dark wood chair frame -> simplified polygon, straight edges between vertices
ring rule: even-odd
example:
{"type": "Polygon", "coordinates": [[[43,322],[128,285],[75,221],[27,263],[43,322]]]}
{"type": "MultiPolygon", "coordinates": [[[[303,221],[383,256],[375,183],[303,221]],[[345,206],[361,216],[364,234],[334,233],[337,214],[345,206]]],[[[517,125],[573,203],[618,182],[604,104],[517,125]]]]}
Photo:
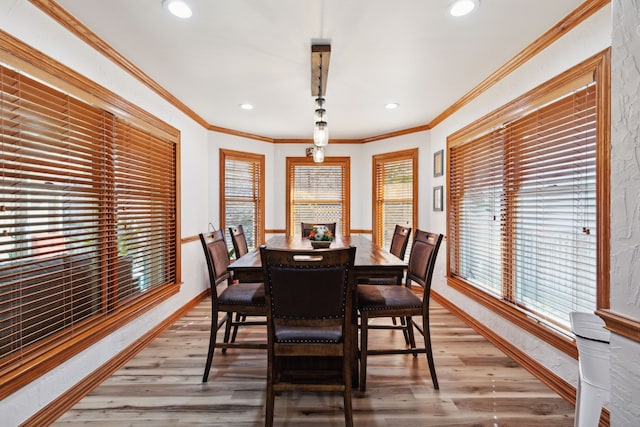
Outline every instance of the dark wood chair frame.
{"type": "Polygon", "coordinates": [[[317,391],[337,391],[343,394],[346,426],[353,427],[352,402],[352,362],[355,344],[353,334],[356,330],[352,316],[353,310],[355,247],[334,249],[304,250],[270,249],[262,245],[260,249],[265,282],[265,292],[268,309],[268,363],[265,426],[273,426],[275,397],[277,393],[300,390],[317,391]]]}
{"type": "Polygon", "coordinates": [[[368,356],[384,354],[413,354],[416,358],[418,353],[425,353],[427,358],[432,381],[435,389],[439,389],[432,351],[429,323],[429,306],[431,282],[436,259],[443,235],[416,230],[414,237],[408,268],[405,286],[373,285],[359,284],[357,290],[357,304],[360,317],[360,391],[366,391],[366,373],[368,356]],[[369,329],[402,329],[408,335],[410,348],[398,349],[368,349],[368,337],[369,329]],[[402,324],[397,326],[385,325],[369,325],[369,319],[377,317],[398,317],[403,318],[402,324]],[[424,348],[416,348],[413,326],[424,336],[424,348]],[[411,289],[412,281],[422,288],[422,300],[411,289]],[[413,320],[412,316],[422,316],[422,327],[413,320]]]}
{"type": "Polygon", "coordinates": [[[404,227],[400,225],[395,225],[395,227],[389,251],[394,255],[399,258],[404,260],[406,252],[412,229],[411,227],[404,227]]]}
{"type": "Polygon", "coordinates": [[[242,225],[235,226],[229,227],[229,231],[234,249],[235,257],[236,259],[248,253],[248,247],[246,237],[242,225]]]}
{"type": "Polygon", "coordinates": [[[211,320],[211,328],[208,353],[202,381],[207,383],[214,354],[216,348],[221,348],[223,353],[230,347],[241,348],[256,348],[263,349],[267,348],[267,343],[251,342],[236,342],[236,337],[239,326],[258,325],[266,325],[267,310],[264,295],[264,285],[260,283],[233,283],[231,272],[227,268],[230,262],[223,230],[217,230],[209,233],[200,233],[199,236],[204,252],[209,275],[212,307],[211,320]],[[225,324],[224,338],[222,343],[216,341],[218,330],[225,324]],[[264,316],[266,320],[256,321],[247,321],[245,316],[264,316]],[[232,327],[234,328],[233,337],[229,339],[232,327]],[[219,312],[225,313],[223,317],[218,319],[219,312]],[[236,321],[232,319],[236,312],[236,321]]]}

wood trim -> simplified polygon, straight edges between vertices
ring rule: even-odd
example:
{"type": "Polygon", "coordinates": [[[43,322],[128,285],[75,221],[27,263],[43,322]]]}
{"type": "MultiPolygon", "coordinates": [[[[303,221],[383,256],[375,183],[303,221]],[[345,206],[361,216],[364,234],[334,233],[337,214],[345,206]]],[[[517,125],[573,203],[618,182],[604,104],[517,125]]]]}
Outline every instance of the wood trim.
{"type": "Polygon", "coordinates": [[[468,285],[461,280],[454,277],[448,277],[447,281],[448,285],[506,319],[518,327],[534,335],[567,354],[577,360],[578,354],[574,340],[562,335],[547,327],[541,327],[540,322],[514,307],[513,305],[489,295],[478,289],[468,285]]]}
{"type": "Polygon", "coordinates": [[[120,67],[143,84],[205,128],[209,126],[207,122],[145,73],[139,68],[107,43],[62,7],[55,0],[28,0],[34,5],[72,33],[81,40],[120,67]]]}
{"type": "MultiPolygon", "coordinates": [[[[498,117],[504,122],[519,116],[522,109],[539,106],[541,98],[547,100],[549,95],[574,84],[585,76],[596,80],[596,103],[599,116],[597,120],[604,120],[604,123],[598,123],[598,140],[596,157],[597,167],[608,166],[610,149],[609,136],[609,115],[610,101],[608,95],[609,85],[610,47],[535,88],[514,100],[447,137],[447,150],[454,146],[465,142],[483,132],[487,123],[496,124],[498,117]]],[[[577,351],[574,341],[547,327],[543,326],[535,319],[528,316],[512,304],[488,294],[468,284],[461,279],[452,275],[450,263],[451,256],[447,252],[447,281],[450,286],[502,316],[521,328],[544,340],[555,347],[577,359],[577,351]]],[[[605,170],[597,169],[597,176],[604,177],[597,180],[597,206],[599,240],[598,244],[597,279],[598,293],[602,292],[608,299],[609,292],[609,231],[609,198],[608,182],[609,166],[605,170]]],[[[597,302],[601,308],[608,308],[608,302],[604,303],[601,295],[597,302]]],[[[447,197],[449,212],[451,205],[451,197],[447,197]]],[[[447,167],[448,188],[451,178],[447,167]]],[[[451,226],[448,222],[448,234],[451,234],[451,226]]]]}
{"type": "MultiPolygon", "coordinates": [[[[274,139],[271,141],[275,144],[300,144],[313,145],[314,143],[313,139],[297,138],[292,138],[288,139],[284,138],[274,139]]],[[[330,144],[363,144],[363,139],[330,139],[330,144]]]]}
{"type": "Polygon", "coordinates": [[[640,320],[627,317],[607,309],[602,309],[594,312],[601,317],[602,317],[605,322],[607,329],[614,333],[636,342],[640,343],[640,320]]]}
{"type": "Polygon", "coordinates": [[[180,131],[139,107],[130,103],[122,97],[112,92],[19,40],[0,29],[0,60],[31,76],[43,81],[61,91],[75,96],[82,100],[95,105],[164,139],[176,143],[179,139],[180,131]]]}
{"type": "Polygon", "coordinates": [[[369,229],[351,229],[350,232],[352,234],[373,234],[373,231],[369,229]]]}
{"type": "Polygon", "coordinates": [[[286,229],[265,229],[265,234],[284,234],[286,233],[286,229]]]}
{"type": "Polygon", "coordinates": [[[605,6],[610,3],[610,0],[587,0],[568,15],[557,23],[550,29],[521,51],[506,63],[467,93],[430,122],[428,126],[433,128],[457,111],[470,102],[535,56],[605,6]]]}
{"type": "MultiPolygon", "coordinates": [[[[610,3],[610,0],[587,0],[579,6],[510,60],[476,86],[470,91],[428,123],[405,129],[360,139],[353,139],[331,140],[331,143],[340,143],[361,144],[424,131],[432,129],[436,126],[522,65],[605,6],[610,3]]],[[[202,126],[209,130],[272,143],[299,143],[310,144],[312,139],[275,139],[211,125],[175,97],[81,23],[53,0],[30,0],[30,2],[70,31],[79,38],[109,59],[202,126]]]]}
{"type": "Polygon", "coordinates": [[[208,124],[205,127],[207,130],[232,135],[249,139],[259,140],[265,142],[274,143],[275,141],[273,138],[252,134],[231,129],[213,125],[208,124]]]}
{"type": "Polygon", "coordinates": [[[365,138],[361,139],[362,143],[367,143],[376,141],[383,140],[414,133],[421,132],[432,129],[432,127],[429,123],[424,125],[421,125],[414,127],[378,135],[365,138]]]}
{"type": "MultiPolygon", "coordinates": [[[[322,164],[326,165],[329,164],[344,167],[345,176],[343,176],[342,185],[344,186],[343,215],[342,229],[347,231],[345,232],[350,234],[351,196],[350,186],[351,176],[350,157],[339,156],[333,157],[326,157],[322,164]]],[[[292,219],[292,192],[291,183],[292,173],[295,167],[299,165],[315,165],[313,159],[309,157],[286,157],[286,229],[285,234],[290,235],[295,235],[294,226],[296,225],[291,223],[292,219]]]]}
{"type": "MultiPolygon", "coordinates": [[[[576,388],[535,360],[528,354],[522,351],[503,338],[496,334],[493,330],[486,327],[481,323],[444,297],[435,291],[431,290],[430,294],[434,301],[435,301],[464,322],[512,359],[568,402],[574,405],[576,404],[576,388]]],[[[610,412],[603,408],[599,425],[601,427],[608,427],[610,424],[610,412]]]]}
{"type": "Polygon", "coordinates": [[[488,328],[464,311],[436,292],[432,290],[431,297],[437,302],[459,318],[515,361],[565,399],[575,405],[576,392],[575,387],[562,379],[549,370],[503,338],[496,334],[492,329],[488,328]]]}
{"type": "Polygon", "coordinates": [[[145,298],[116,314],[91,326],[71,337],[68,341],[62,342],[55,348],[49,348],[41,353],[31,355],[29,359],[22,362],[19,370],[15,369],[8,371],[13,365],[10,363],[0,371],[0,400],[35,380],[91,346],[118,329],[179,292],[179,284],[168,284],[156,289],[149,291],[149,295],[145,298]]]}
{"type": "Polygon", "coordinates": [[[110,376],[123,366],[157,337],[208,296],[208,291],[204,291],[189,302],[146,333],[139,339],[124,349],[77,384],[58,397],[33,416],[23,423],[22,426],[43,425],[49,425],[56,420],[110,376]]]}
{"type": "Polygon", "coordinates": [[[419,173],[418,148],[409,149],[372,155],[372,224],[373,228],[372,233],[372,239],[376,244],[381,245],[383,238],[384,230],[381,230],[382,217],[381,206],[377,201],[377,195],[379,191],[377,178],[379,167],[389,162],[408,160],[412,162],[412,192],[413,200],[412,207],[411,226],[415,229],[418,222],[418,199],[419,195],[418,190],[419,173]]]}
{"type": "Polygon", "coordinates": [[[600,237],[597,241],[598,273],[597,281],[598,285],[597,294],[597,307],[601,309],[610,309],[610,251],[611,229],[610,201],[611,189],[610,181],[611,173],[611,48],[607,48],[600,58],[595,72],[600,74],[593,77],[597,80],[596,97],[598,106],[597,115],[597,138],[601,143],[596,146],[596,168],[597,172],[596,179],[596,196],[599,203],[597,211],[597,232],[600,237]]]}
{"type": "Polygon", "coordinates": [[[225,223],[226,213],[226,206],[225,189],[226,181],[225,177],[226,173],[226,162],[227,158],[245,162],[256,163],[260,164],[259,191],[258,218],[253,219],[258,221],[257,228],[257,233],[255,245],[257,246],[265,241],[265,177],[266,173],[265,168],[265,154],[260,154],[220,148],[219,151],[219,208],[220,228],[226,230],[230,225],[225,223]]]}
{"type": "Polygon", "coordinates": [[[193,236],[189,236],[181,238],[180,242],[181,244],[185,244],[196,241],[199,241],[199,236],[197,235],[191,235],[193,236]]]}

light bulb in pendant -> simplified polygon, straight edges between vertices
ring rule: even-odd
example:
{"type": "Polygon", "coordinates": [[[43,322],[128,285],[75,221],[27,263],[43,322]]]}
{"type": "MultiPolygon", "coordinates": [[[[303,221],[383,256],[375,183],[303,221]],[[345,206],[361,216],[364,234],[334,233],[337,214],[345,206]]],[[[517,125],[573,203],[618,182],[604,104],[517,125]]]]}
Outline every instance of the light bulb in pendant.
{"type": "Polygon", "coordinates": [[[322,163],[324,160],[324,148],[325,147],[321,146],[314,145],[313,152],[313,158],[314,162],[318,163],[322,163]]]}
{"type": "Polygon", "coordinates": [[[325,147],[328,143],[329,137],[329,129],[326,121],[322,121],[315,122],[313,140],[314,138],[314,145],[321,147],[325,147]]]}

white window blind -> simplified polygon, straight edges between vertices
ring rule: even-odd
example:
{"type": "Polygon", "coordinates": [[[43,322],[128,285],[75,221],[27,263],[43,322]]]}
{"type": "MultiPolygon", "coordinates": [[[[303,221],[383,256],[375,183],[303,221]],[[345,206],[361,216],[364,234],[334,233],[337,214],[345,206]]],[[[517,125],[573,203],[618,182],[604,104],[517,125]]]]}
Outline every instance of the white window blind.
{"type": "Polygon", "coordinates": [[[596,269],[596,85],[592,83],[553,101],[518,119],[507,123],[499,129],[468,142],[451,148],[450,182],[451,218],[450,260],[451,272],[474,286],[512,303],[543,321],[568,329],[570,311],[594,311],[596,307],[597,274],[596,269]]]}
{"type": "MultiPolygon", "coordinates": [[[[417,214],[416,204],[417,196],[417,184],[416,180],[417,174],[417,149],[374,156],[373,160],[374,166],[374,241],[384,247],[390,247],[393,234],[396,225],[413,228],[417,214]]],[[[405,256],[407,260],[411,250],[411,240],[410,238],[405,256]]]]}
{"type": "Polygon", "coordinates": [[[176,146],[109,113],[7,68],[0,68],[0,367],[11,366],[18,370],[20,363],[36,350],[54,349],[84,328],[95,327],[127,304],[141,299],[149,290],[176,282],[176,146]]]}
{"type": "Polygon", "coordinates": [[[227,231],[228,227],[242,225],[249,250],[264,242],[264,156],[227,150],[221,150],[221,163],[223,180],[221,182],[221,193],[223,197],[221,205],[224,221],[222,225],[229,249],[233,247],[231,243],[231,236],[227,231]]]}
{"type": "Polygon", "coordinates": [[[288,158],[289,191],[290,209],[289,234],[297,234],[301,233],[300,222],[314,223],[315,222],[322,223],[337,222],[336,231],[344,235],[348,234],[348,218],[349,212],[347,184],[349,177],[348,159],[342,160],[325,159],[324,163],[316,164],[305,158],[296,160],[288,158]]]}

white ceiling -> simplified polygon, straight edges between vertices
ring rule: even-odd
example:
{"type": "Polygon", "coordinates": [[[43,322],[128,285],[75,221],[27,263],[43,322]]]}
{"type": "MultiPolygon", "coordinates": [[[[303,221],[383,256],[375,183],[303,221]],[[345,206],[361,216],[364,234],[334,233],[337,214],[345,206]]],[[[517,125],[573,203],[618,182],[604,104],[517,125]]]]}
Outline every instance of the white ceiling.
{"type": "Polygon", "coordinates": [[[577,7],[583,0],[481,0],[479,8],[469,16],[457,19],[448,15],[449,0],[190,0],[194,15],[188,21],[173,17],[162,6],[160,0],[57,0],[60,5],[211,125],[272,138],[312,138],[314,102],[310,87],[310,51],[312,42],[323,41],[332,45],[326,96],[326,105],[331,138],[364,138],[427,124],[466,93],[577,7]],[[252,111],[241,110],[238,105],[244,102],[252,103],[255,107],[252,111]],[[387,102],[397,102],[401,105],[393,111],[383,108],[387,102]]]}

